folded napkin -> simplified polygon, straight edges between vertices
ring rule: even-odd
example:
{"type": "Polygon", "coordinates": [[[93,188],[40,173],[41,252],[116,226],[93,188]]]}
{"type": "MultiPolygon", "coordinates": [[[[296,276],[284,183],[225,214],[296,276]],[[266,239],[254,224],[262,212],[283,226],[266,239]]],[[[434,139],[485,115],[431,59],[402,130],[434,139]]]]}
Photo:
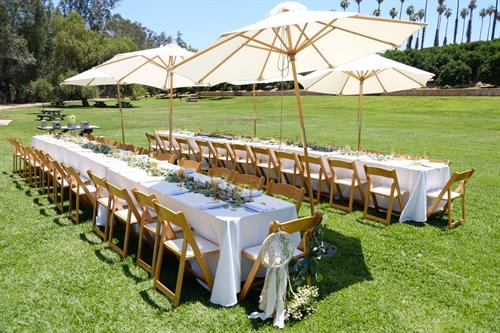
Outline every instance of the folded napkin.
{"type": "Polygon", "coordinates": [[[262,195],[262,192],[257,190],[253,190],[251,191],[245,188],[241,195],[242,198],[249,198],[251,192],[251,197],[254,198],[258,197],[262,195]]]}
{"type": "Polygon", "coordinates": [[[222,201],[211,201],[209,202],[203,203],[197,206],[198,208],[203,210],[214,209],[218,208],[223,207],[227,204],[226,203],[222,201]]]}
{"type": "Polygon", "coordinates": [[[177,187],[176,188],[172,188],[165,191],[162,193],[167,195],[174,196],[184,194],[190,192],[187,188],[183,188],[177,187]]]}
{"type": "Polygon", "coordinates": [[[246,208],[252,210],[256,212],[266,212],[270,210],[272,208],[262,203],[253,202],[249,202],[242,205],[246,208]]]}

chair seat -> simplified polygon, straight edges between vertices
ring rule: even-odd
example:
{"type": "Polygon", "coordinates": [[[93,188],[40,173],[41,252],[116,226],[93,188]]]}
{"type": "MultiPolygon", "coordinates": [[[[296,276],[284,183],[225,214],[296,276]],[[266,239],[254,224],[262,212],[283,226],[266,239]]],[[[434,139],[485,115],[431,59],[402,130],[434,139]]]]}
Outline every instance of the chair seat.
{"type": "MultiPolygon", "coordinates": [[[[129,212],[129,209],[121,209],[123,210],[119,210],[115,211],[115,215],[117,216],[124,221],[127,221],[129,212]]],[[[135,216],[135,215],[131,213],[130,222],[131,223],[137,223],[138,221],[135,216]]]]}
{"type": "MultiPolygon", "coordinates": [[[[312,179],[319,180],[320,178],[320,173],[310,172],[310,178],[312,179]]],[[[307,177],[307,173],[304,169],[304,177],[307,177]]],[[[322,175],[321,174],[321,179],[325,179],[326,178],[322,175]]]]}
{"type": "MultiPolygon", "coordinates": [[[[390,197],[391,193],[391,187],[385,186],[377,186],[379,187],[374,187],[369,191],[372,193],[388,197],[390,197]]],[[[394,194],[395,198],[397,196],[397,192],[395,189],[394,194]]],[[[401,191],[401,195],[405,194],[406,192],[402,190],[401,191]]]]}
{"type": "MultiPolygon", "coordinates": [[[[257,258],[260,252],[262,245],[258,245],[256,246],[250,247],[243,250],[243,254],[247,257],[250,258],[255,261],[257,258]]],[[[295,248],[293,256],[295,258],[301,257],[303,256],[303,252],[300,250],[296,248],[295,248]]]]}
{"type": "Polygon", "coordinates": [[[57,184],[58,182],[59,186],[65,187],[69,187],[69,183],[65,180],[67,179],[63,179],[59,178],[58,180],[57,178],[57,184]]]}
{"type": "MultiPolygon", "coordinates": [[[[97,200],[99,204],[104,205],[102,206],[108,207],[108,197],[102,197],[97,200]]],[[[121,203],[123,207],[125,207],[127,206],[127,202],[124,200],[120,199],[120,203],[121,203]]]]}
{"type": "Polygon", "coordinates": [[[268,168],[269,164],[266,162],[260,162],[255,164],[257,165],[255,166],[263,168],[268,168]]]}
{"type": "Polygon", "coordinates": [[[300,175],[299,171],[297,169],[297,171],[292,168],[293,169],[286,168],[282,168],[280,169],[281,173],[291,174],[293,175],[295,174],[300,175]]]}
{"type": "MultiPolygon", "coordinates": [[[[219,251],[219,247],[215,244],[208,240],[202,237],[198,236],[194,236],[196,242],[199,248],[202,255],[211,254],[215,253],[219,251]]],[[[169,240],[164,243],[166,247],[179,255],[181,254],[184,238],[177,238],[179,239],[169,240]]],[[[186,255],[187,259],[195,257],[194,253],[190,245],[189,245],[187,249],[186,255]]]]}
{"type": "MultiPolygon", "coordinates": [[[[352,178],[339,178],[334,181],[335,185],[336,184],[348,186],[351,186],[352,184],[352,178]]],[[[359,185],[357,179],[355,179],[354,184],[356,186],[358,186],[359,185]]]]}
{"type": "MultiPolygon", "coordinates": [[[[91,194],[94,193],[96,193],[96,188],[92,185],[86,185],[86,186],[88,190],[91,194]]],[[[80,195],[84,195],[85,193],[84,189],[82,187],[78,187],[79,189],[79,193],[80,195]]]]}
{"type": "MultiPolygon", "coordinates": [[[[437,191],[433,191],[426,194],[430,198],[437,198],[439,195],[441,191],[442,190],[435,190],[437,191]]],[[[462,195],[458,192],[451,191],[451,198],[452,200],[457,198],[461,196],[462,195]]],[[[443,195],[442,200],[448,200],[448,192],[444,192],[446,193],[443,195]]]]}
{"type": "MultiPolygon", "coordinates": [[[[144,228],[145,228],[153,233],[156,233],[157,223],[158,222],[154,222],[146,224],[145,223],[144,228]]],[[[171,224],[171,227],[174,233],[180,233],[183,231],[181,227],[177,226],[178,225],[171,224]]]]}

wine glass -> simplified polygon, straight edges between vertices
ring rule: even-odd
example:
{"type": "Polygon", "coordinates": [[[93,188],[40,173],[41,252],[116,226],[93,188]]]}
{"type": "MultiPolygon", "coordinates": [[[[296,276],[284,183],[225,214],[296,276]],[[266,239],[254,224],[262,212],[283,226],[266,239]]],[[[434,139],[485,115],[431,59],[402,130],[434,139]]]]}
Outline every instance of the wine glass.
{"type": "Polygon", "coordinates": [[[179,179],[180,187],[183,188],[185,175],[185,169],[183,168],[179,168],[177,172],[177,175],[179,179]]]}

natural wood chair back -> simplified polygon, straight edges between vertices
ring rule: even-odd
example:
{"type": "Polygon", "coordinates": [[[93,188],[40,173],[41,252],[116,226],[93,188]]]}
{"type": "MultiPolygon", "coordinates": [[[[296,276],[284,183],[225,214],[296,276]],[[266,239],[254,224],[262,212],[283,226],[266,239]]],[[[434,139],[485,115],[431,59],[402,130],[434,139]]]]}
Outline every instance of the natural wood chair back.
{"type": "Polygon", "coordinates": [[[150,149],[142,147],[136,146],[135,149],[136,153],[140,155],[150,155],[151,151],[150,149]]]}
{"type": "Polygon", "coordinates": [[[87,172],[90,180],[96,189],[95,196],[93,211],[92,226],[92,230],[105,241],[106,241],[108,237],[109,225],[107,222],[109,218],[111,206],[111,196],[108,195],[107,190],[106,179],[96,176],[90,169],[87,172]],[[106,215],[105,219],[106,223],[105,225],[104,232],[98,227],[96,223],[99,206],[103,206],[106,210],[106,215]]]}
{"type": "Polygon", "coordinates": [[[146,131],[145,135],[147,139],[148,145],[148,149],[152,151],[155,150],[159,150],[159,144],[158,144],[156,136],[153,134],[147,133],[146,131]]]}
{"type": "Polygon", "coordinates": [[[279,183],[275,183],[272,179],[268,186],[267,191],[267,195],[274,196],[279,195],[291,199],[295,201],[296,211],[299,212],[306,192],[305,188],[299,188],[295,186],[288,184],[279,183]]]}
{"type": "MultiPolygon", "coordinates": [[[[294,255],[294,258],[307,257],[310,255],[310,240],[315,232],[317,227],[322,222],[322,214],[318,212],[315,215],[306,217],[299,218],[286,222],[280,222],[276,221],[272,223],[269,232],[269,234],[275,233],[281,231],[291,234],[299,232],[302,234],[301,242],[297,248],[301,251],[294,255]]],[[[255,279],[256,275],[260,268],[263,260],[261,251],[259,250],[257,257],[243,249],[242,255],[254,262],[253,263],[252,267],[242,288],[240,294],[240,300],[245,299],[255,279]]],[[[307,284],[311,285],[311,277],[307,275],[306,280],[307,284]]]]}
{"type": "Polygon", "coordinates": [[[181,168],[188,169],[192,169],[196,171],[196,172],[200,172],[201,170],[201,163],[193,160],[184,159],[184,158],[179,161],[179,165],[181,168]]]}
{"type": "Polygon", "coordinates": [[[82,179],[79,173],[72,167],[68,165],[63,163],[62,165],[69,177],[71,190],[69,194],[69,217],[77,224],[79,224],[80,214],[80,193],[82,189],[84,196],[89,204],[95,205],[96,195],[95,191],[91,191],[87,185],[82,179]],[[75,210],[73,214],[72,194],[75,194],[75,210]]]}
{"type": "Polygon", "coordinates": [[[177,143],[179,147],[178,153],[180,154],[179,159],[185,158],[189,160],[192,156],[194,158],[196,154],[196,150],[189,140],[185,138],[177,136],[174,138],[177,143]]]}
{"type": "Polygon", "coordinates": [[[168,152],[172,154],[178,154],[179,147],[176,143],[175,139],[172,140],[172,147],[170,147],[170,139],[169,135],[165,135],[159,134],[157,136],[160,149],[163,152],[168,152]]]}
{"type": "Polygon", "coordinates": [[[111,200],[111,207],[108,219],[109,229],[108,246],[115,251],[122,257],[127,256],[131,229],[132,224],[140,222],[141,217],[134,202],[127,189],[121,188],[118,187],[106,180],[106,187],[111,200]],[[125,229],[124,244],[122,248],[113,242],[113,238],[116,220],[125,224],[125,229]],[[117,213],[126,210],[126,216],[117,213]]]}
{"type": "MultiPolygon", "coordinates": [[[[316,180],[317,184],[317,192],[316,201],[319,205],[320,201],[324,182],[325,183],[329,194],[331,193],[331,189],[330,184],[328,181],[328,175],[323,161],[321,157],[315,156],[308,156],[307,158],[303,155],[299,155],[299,160],[300,160],[303,172],[303,177],[304,181],[307,181],[306,164],[308,160],[311,172],[310,174],[311,178],[311,183],[316,180]]],[[[308,194],[308,196],[312,196],[313,193],[308,194]]],[[[306,187],[304,182],[302,187],[306,187]]]]}
{"type": "Polygon", "coordinates": [[[229,152],[231,156],[231,160],[233,161],[233,170],[243,173],[249,173],[249,166],[253,164],[253,159],[252,154],[250,150],[247,145],[243,144],[235,143],[228,143],[229,152]]]}
{"type": "Polygon", "coordinates": [[[209,169],[208,174],[209,177],[219,177],[224,179],[227,181],[231,182],[231,181],[233,177],[237,172],[228,169],[223,167],[214,167],[209,169]]]}
{"type": "MultiPolygon", "coordinates": [[[[365,173],[367,180],[367,193],[365,196],[365,203],[363,217],[388,225],[390,224],[394,206],[394,200],[397,198],[400,210],[401,212],[404,208],[404,206],[401,198],[404,193],[401,190],[398,179],[397,174],[395,169],[387,169],[365,165],[364,166],[365,173]],[[380,211],[380,207],[377,201],[376,195],[379,195],[389,197],[389,202],[387,210],[387,214],[385,219],[378,217],[368,213],[370,198],[372,198],[375,208],[380,211]],[[389,179],[391,182],[389,193],[378,191],[374,191],[374,177],[379,177],[389,179]]],[[[381,187],[375,187],[376,189],[381,187]]]]}
{"type": "Polygon", "coordinates": [[[70,184],[70,180],[69,176],[63,168],[61,164],[55,160],[53,160],[52,165],[54,169],[53,184],[53,201],[57,209],[60,213],[64,213],[64,200],[65,202],[64,189],[69,188],[70,184]]]}
{"type": "Polygon", "coordinates": [[[199,149],[196,155],[196,159],[199,163],[204,161],[208,164],[208,168],[216,167],[217,165],[217,154],[214,147],[213,146],[210,141],[199,139],[195,139],[195,141],[199,149]]]}
{"type": "Polygon", "coordinates": [[[234,174],[232,178],[232,183],[236,185],[244,185],[248,186],[257,190],[261,190],[263,186],[265,181],[265,177],[259,177],[254,175],[248,174],[241,174],[237,173],[239,174],[234,174]]]}
{"type": "Polygon", "coordinates": [[[166,152],[156,151],[152,153],[152,157],[160,161],[166,161],[171,164],[175,164],[176,158],[177,157],[173,154],[166,152]]]}
{"type": "Polygon", "coordinates": [[[352,212],[354,200],[355,189],[357,188],[360,194],[362,200],[364,203],[364,192],[361,186],[365,183],[361,179],[358,172],[355,161],[347,161],[330,158],[327,161],[331,173],[330,184],[330,206],[339,209],[349,212],[352,212]],[[341,200],[344,200],[341,186],[350,186],[350,191],[348,201],[348,206],[343,205],[335,202],[335,193],[334,189],[336,188],[341,200]],[[337,169],[347,170],[346,173],[351,173],[350,182],[348,182],[346,177],[339,179],[337,169]]]}
{"type": "Polygon", "coordinates": [[[179,305],[182,288],[184,272],[189,264],[189,260],[195,259],[201,271],[201,275],[194,270],[190,270],[195,276],[205,282],[210,291],[213,286],[213,280],[212,275],[205,261],[204,256],[218,253],[218,251],[202,253],[199,247],[195,237],[182,212],[175,212],[157,202],[154,205],[157,213],[158,223],[162,224],[163,228],[159,246],[158,257],[153,281],[154,287],[163,293],[174,302],[175,307],[179,305]],[[179,260],[179,265],[175,290],[173,291],[167,287],[159,280],[165,248],[173,253],[179,260]],[[182,228],[183,235],[181,249],[169,245],[168,227],[170,224],[178,226],[182,228]]]}
{"type": "Polygon", "coordinates": [[[214,148],[214,150],[216,154],[217,166],[219,166],[229,168],[234,164],[232,159],[232,155],[230,152],[230,148],[227,143],[224,143],[215,141],[211,141],[211,143],[214,148]]]}
{"type": "Polygon", "coordinates": [[[266,177],[266,185],[268,185],[271,180],[273,176],[278,177],[279,173],[279,163],[276,157],[271,149],[262,147],[250,146],[250,149],[253,156],[253,167],[254,175],[258,175],[266,177]]]}
{"type": "Polygon", "coordinates": [[[472,176],[476,170],[475,168],[470,168],[470,169],[460,172],[453,173],[449,180],[442,189],[437,193],[428,196],[433,200],[427,211],[427,215],[428,219],[432,215],[438,213],[441,218],[444,214],[448,214],[448,227],[452,228],[460,224],[465,224],[467,220],[466,193],[466,186],[472,176]],[[454,221],[452,217],[452,205],[453,201],[461,197],[462,203],[461,207],[462,213],[461,219],[454,221]],[[436,208],[445,201],[443,208],[436,212],[436,208]],[[455,189],[456,190],[452,190],[452,185],[459,183],[455,189]]]}
{"type": "MultiPolygon", "coordinates": [[[[149,195],[135,189],[133,189],[132,192],[135,199],[138,204],[141,211],[140,213],[141,219],[140,218],[139,240],[136,261],[138,265],[146,270],[152,275],[154,274],[154,270],[156,263],[158,246],[161,235],[161,223],[158,223],[156,216],[156,212],[154,204],[159,201],[154,193],[149,195]],[[142,257],[144,240],[147,240],[153,248],[153,254],[151,264],[148,264],[142,257]]],[[[175,238],[175,233],[171,230],[170,235],[175,238]]]]}
{"type": "Polygon", "coordinates": [[[276,151],[275,155],[278,162],[279,172],[278,179],[278,183],[282,183],[284,179],[286,183],[291,184],[295,186],[297,177],[301,178],[301,184],[304,184],[304,174],[301,163],[296,153],[281,151],[276,151]],[[286,164],[292,164],[290,166],[286,164]]]}

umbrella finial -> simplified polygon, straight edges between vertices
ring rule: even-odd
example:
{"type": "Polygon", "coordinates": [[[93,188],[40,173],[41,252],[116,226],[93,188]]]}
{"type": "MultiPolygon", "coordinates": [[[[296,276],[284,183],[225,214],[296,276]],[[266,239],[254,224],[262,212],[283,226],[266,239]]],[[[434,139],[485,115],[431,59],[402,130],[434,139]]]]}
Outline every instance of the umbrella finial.
{"type": "Polygon", "coordinates": [[[266,16],[266,18],[282,13],[290,11],[307,11],[307,7],[304,5],[297,2],[285,1],[275,6],[266,16]]]}

